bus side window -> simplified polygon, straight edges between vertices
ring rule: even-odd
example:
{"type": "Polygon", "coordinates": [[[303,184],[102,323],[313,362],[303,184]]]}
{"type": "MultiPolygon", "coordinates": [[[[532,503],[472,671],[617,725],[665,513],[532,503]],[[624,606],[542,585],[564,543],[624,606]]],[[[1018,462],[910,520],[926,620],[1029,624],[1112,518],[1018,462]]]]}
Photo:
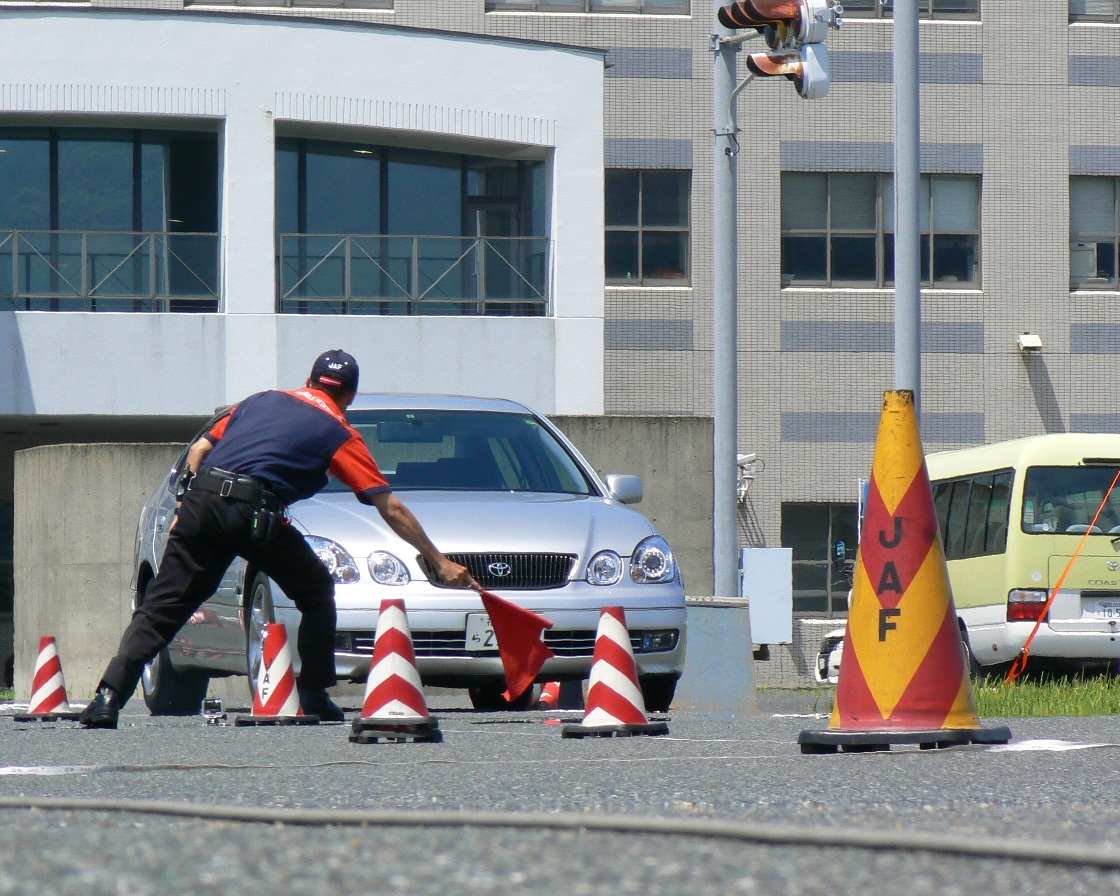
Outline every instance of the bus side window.
{"type": "Polygon", "coordinates": [[[945,550],[947,559],[959,559],[965,556],[965,539],[971,480],[965,479],[952,482],[952,490],[949,502],[949,510],[946,527],[945,550]]]}
{"type": "Polygon", "coordinates": [[[966,529],[963,547],[963,557],[976,557],[984,554],[993,486],[993,475],[981,475],[973,478],[969,496],[966,529]]]}
{"type": "Polygon", "coordinates": [[[947,526],[949,511],[949,506],[952,489],[952,481],[941,481],[934,484],[934,505],[943,547],[947,538],[947,526]]]}
{"type": "Polygon", "coordinates": [[[987,535],[984,550],[985,555],[1005,553],[1010,513],[1010,496],[1012,484],[1012,473],[1006,472],[996,474],[993,481],[991,501],[989,505],[987,535]]]}

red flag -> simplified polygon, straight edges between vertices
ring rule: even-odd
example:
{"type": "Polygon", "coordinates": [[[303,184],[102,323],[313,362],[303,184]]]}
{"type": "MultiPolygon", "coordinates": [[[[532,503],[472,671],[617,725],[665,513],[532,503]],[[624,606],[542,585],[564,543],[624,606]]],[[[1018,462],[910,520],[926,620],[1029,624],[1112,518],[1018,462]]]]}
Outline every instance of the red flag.
{"type": "Polygon", "coordinates": [[[507,684],[503,697],[512,702],[530,687],[545,661],[555,655],[542,640],[542,630],[551,628],[554,624],[544,617],[483,589],[480,593],[485,608],[490,617],[504,668],[507,684]]]}

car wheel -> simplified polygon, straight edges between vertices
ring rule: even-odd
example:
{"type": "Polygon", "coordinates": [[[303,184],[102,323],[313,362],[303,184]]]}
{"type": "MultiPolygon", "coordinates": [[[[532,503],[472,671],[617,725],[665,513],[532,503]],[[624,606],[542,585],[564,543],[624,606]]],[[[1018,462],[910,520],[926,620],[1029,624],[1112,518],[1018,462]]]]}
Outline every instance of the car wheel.
{"type": "Polygon", "coordinates": [[[263,644],[267,627],[275,621],[275,616],[269,579],[264,573],[259,572],[253,577],[246,599],[246,650],[247,670],[250,698],[255,700],[257,682],[263,655],[263,644]]]}
{"type": "Polygon", "coordinates": [[[646,712],[668,712],[674,697],[678,679],[676,675],[660,675],[639,676],[639,683],[643,696],[646,712]]]}
{"type": "Polygon", "coordinates": [[[141,679],[144,699],[151,715],[194,715],[199,713],[209,685],[209,675],[195,671],[178,671],[173,667],[167,648],[163,648],[143,669],[141,679]]]}
{"type": "Polygon", "coordinates": [[[536,708],[537,690],[536,686],[531,686],[522,694],[513,701],[506,700],[503,695],[506,686],[504,681],[499,683],[473,687],[468,689],[469,696],[473,707],[477,710],[486,711],[522,711],[536,708]]]}

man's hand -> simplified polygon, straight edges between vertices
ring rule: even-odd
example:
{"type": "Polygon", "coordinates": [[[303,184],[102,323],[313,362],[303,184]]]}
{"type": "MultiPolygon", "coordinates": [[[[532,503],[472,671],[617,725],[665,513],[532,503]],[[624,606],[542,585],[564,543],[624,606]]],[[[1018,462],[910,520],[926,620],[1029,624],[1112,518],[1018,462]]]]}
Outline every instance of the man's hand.
{"type": "Polygon", "coordinates": [[[479,591],[481,587],[474,579],[467,568],[451,560],[445,556],[441,555],[441,560],[438,567],[438,572],[441,580],[445,585],[462,588],[472,588],[479,591]]]}

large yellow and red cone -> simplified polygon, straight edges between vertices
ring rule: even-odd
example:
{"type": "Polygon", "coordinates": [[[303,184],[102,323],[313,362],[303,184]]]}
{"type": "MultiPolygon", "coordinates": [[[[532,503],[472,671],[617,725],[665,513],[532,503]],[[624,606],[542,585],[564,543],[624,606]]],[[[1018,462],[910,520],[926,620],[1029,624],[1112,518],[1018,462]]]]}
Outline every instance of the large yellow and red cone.
{"type": "Polygon", "coordinates": [[[319,724],[319,716],[305,714],[300,704],[285,624],[273,622],[266,627],[262,647],[262,656],[255,687],[253,708],[250,716],[239,715],[234,718],[235,725],[262,725],[319,724]]]}
{"type": "Polygon", "coordinates": [[[375,638],[374,649],[361,716],[354,719],[349,740],[356,743],[374,743],[379,740],[440,742],[442,738],[438,723],[429,713],[416,663],[412,639],[403,599],[386,599],[381,602],[375,638]]]}
{"type": "Polygon", "coordinates": [[[850,750],[888,749],[891,743],[917,743],[928,746],[981,742],[1006,742],[1011,735],[1007,729],[984,729],[978,718],[932,498],[912,391],[894,391],[885,393],[853,583],[853,592],[833,713],[828,731],[803,731],[799,740],[804,752],[834,752],[837,747],[850,750]]]}
{"type": "Polygon", "coordinates": [[[562,726],[562,737],[654,735],[668,734],[668,726],[663,722],[650,723],[646,717],[633,653],[622,607],[603,607],[597,632],[584,717],[581,724],[562,726]]]}
{"type": "Polygon", "coordinates": [[[27,712],[13,715],[14,721],[48,721],[62,719],[77,719],[78,714],[69,706],[61,664],[54,637],[44,636],[41,640],[33,674],[32,691],[27,712]]]}

